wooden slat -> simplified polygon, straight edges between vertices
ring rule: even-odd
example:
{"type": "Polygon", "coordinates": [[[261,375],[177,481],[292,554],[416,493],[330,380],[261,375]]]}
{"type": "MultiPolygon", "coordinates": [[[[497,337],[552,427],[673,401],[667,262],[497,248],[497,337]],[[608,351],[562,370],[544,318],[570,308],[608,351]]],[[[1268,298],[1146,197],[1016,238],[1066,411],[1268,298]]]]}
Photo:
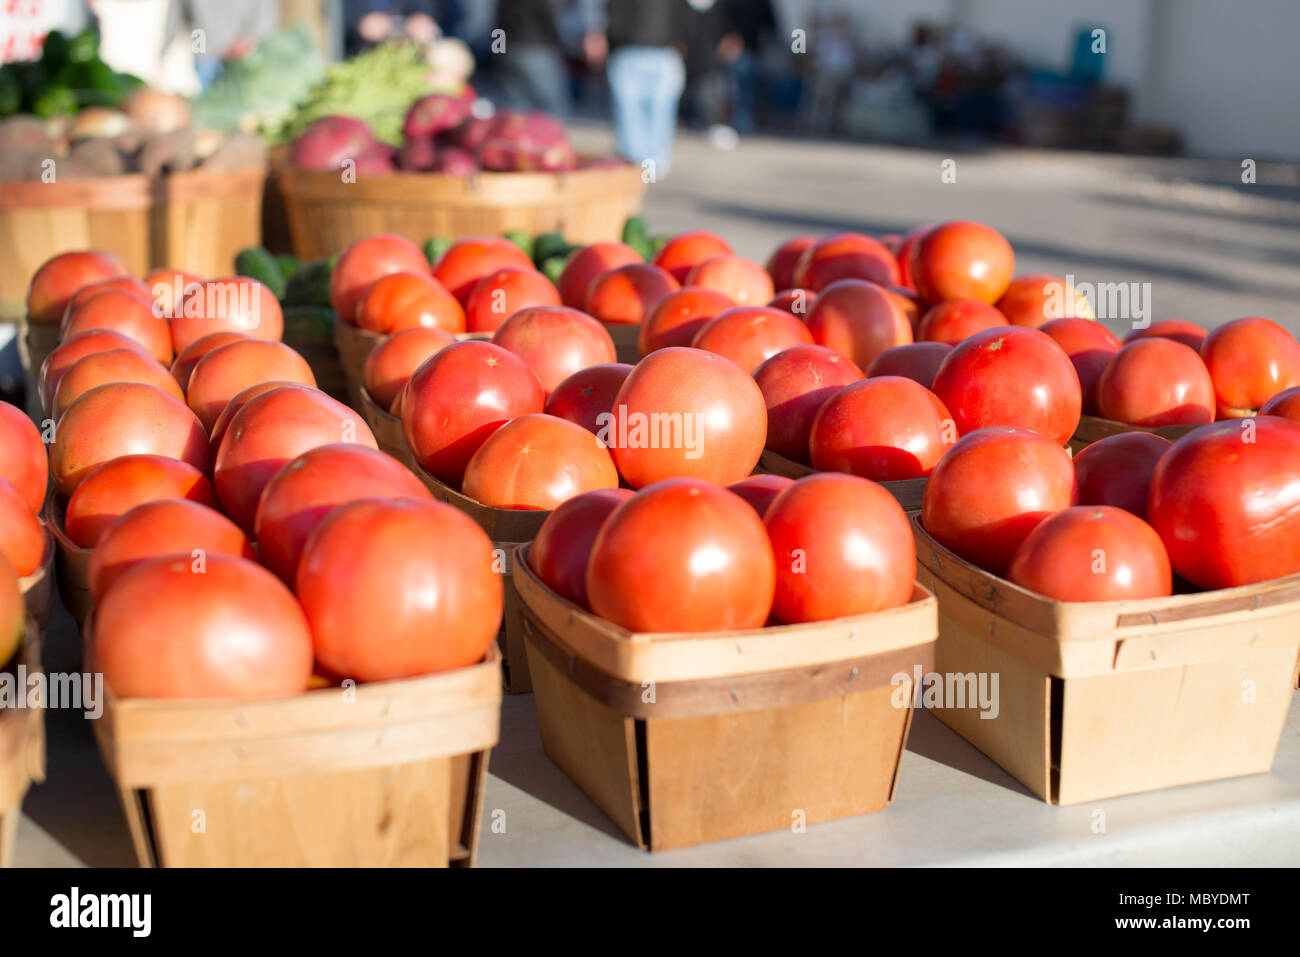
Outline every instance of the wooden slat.
{"type": "Polygon", "coordinates": [[[638,344],[638,339],[642,324],[616,323],[601,323],[614,343],[617,362],[635,365],[640,359],[638,344]]]}
{"type": "Polygon", "coordinates": [[[437,500],[453,506],[473,519],[488,535],[494,543],[515,545],[532,541],[545,520],[551,514],[550,510],[496,508],[484,505],[448,485],[426,471],[416,463],[413,469],[437,500]]]}
{"type": "MultiPolygon", "coordinates": [[[[797,480],[808,475],[816,474],[817,470],[810,466],[790,459],[768,449],[764,449],[755,472],[777,475],[797,480]]],[[[927,478],[878,482],[894,497],[906,512],[918,511],[921,507],[927,478]]]]}
{"type": "Polygon", "coordinates": [[[372,398],[363,385],[359,391],[361,413],[374,434],[379,448],[413,470],[418,466],[406,443],[400,418],[381,408],[372,398]]]}
{"type": "MultiPolygon", "coordinates": [[[[33,620],[41,633],[47,628],[52,617],[55,599],[55,574],[54,570],[56,547],[53,537],[47,527],[45,531],[46,541],[45,554],[41,564],[33,573],[19,580],[20,588],[23,594],[27,616],[33,620]]],[[[46,525],[42,516],[42,527],[46,525]]]]}
{"type": "Polygon", "coordinates": [[[46,504],[45,521],[46,527],[54,539],[56,553],[55,566],[59,592],[65,606],[79,626],[83,626],[92,609],[89,584],[89,568],[94,550],[79,547],[68,538],[63,528],[63,508],[52,495],[46,504]]]}

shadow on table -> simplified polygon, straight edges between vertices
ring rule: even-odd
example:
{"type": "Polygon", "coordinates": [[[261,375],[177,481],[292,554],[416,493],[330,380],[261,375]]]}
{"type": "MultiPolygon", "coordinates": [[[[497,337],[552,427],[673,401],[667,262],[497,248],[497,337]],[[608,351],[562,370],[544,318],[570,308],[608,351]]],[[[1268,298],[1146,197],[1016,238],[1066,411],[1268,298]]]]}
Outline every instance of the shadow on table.
{"type": "Polygon", "coordinates": [[[907,750],[954,769],[1031,798],[1038,799],[1029,790],[975,747],[924,709],[918,709],[914,715],[907,743],[907,750]]]}

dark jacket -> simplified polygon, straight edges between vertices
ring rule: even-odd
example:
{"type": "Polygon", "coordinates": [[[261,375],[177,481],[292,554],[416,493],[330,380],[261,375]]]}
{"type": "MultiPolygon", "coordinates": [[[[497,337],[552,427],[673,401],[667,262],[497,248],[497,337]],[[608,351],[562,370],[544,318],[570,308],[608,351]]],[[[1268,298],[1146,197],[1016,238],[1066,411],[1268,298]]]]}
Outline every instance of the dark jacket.
{"type": "Polygon", "coordinates": [[[557,10],[553,0],[497,0],[497,26],[503,30],[508,44],[520,46],[543,46],[553,48],[560,48],[557,10]]]}
{"type": "Polygon", "coordinates": [[[649,46],[653,47],[674,46],[685,50],[689,36],[691,9],[685,0],[609,0],[607,16],[607,37],[610,50],[628,46],[649,46]]]}

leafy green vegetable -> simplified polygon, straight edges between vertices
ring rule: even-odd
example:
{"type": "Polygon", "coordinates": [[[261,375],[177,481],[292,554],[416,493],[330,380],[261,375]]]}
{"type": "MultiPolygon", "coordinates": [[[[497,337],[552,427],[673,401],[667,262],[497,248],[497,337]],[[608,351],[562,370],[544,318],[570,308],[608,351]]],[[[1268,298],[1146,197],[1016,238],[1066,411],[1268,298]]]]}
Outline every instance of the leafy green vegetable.
{"type": "Polygon", "coordinates": [[[203,127],[231,131],[257,132],[272,140],[280,140],[298,104],[325,72],[325,64],[307,32],[299,25],[267,35],[248,56],[228,64],[221,74],[193,104],[194,122],[203,127]]]}

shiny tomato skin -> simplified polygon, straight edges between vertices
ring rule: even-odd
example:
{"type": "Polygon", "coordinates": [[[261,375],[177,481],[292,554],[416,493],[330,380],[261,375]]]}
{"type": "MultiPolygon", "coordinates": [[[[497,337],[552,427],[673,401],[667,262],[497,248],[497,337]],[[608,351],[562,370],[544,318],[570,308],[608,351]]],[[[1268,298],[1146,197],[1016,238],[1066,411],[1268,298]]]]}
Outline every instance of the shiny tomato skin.
{"type": "Polygon", "coordinates": [[[1208,423],[1214,419],[1215,402],[1214,385],[1204,364],[1193,350],[1173,340],[1156,337],[1135,340],[1119,350],[1105,367],[1097,383],[1097,406],[1100,416],[1113,420],[1146,427],[1208,423]]]}
{"type": "Polygon", "coordinates": [[[606,488],[583,493],[569,499],[557,507],[545,520],[527,551],[528,565],[546,586],[566,600],[588,610],[586,571],[593,543],[604,521],[614,509],[634,495],[633,490],[621,488],[606,488]]]}
{"type": "Polygon", "coordinates": [[[1132,331],[1123,340],[1124,344],[1143,338],[1154,337],[1161,337],[1173,339],[1199,352],[1209,331],[1192,321],[1174,318],[1168,318],[1155,321],[1145,328],[1132,331]]]}
{"type": "Polygon", "coordinates": [[[1300,422],[1300,385],[1281,391],[1270,399],[1260,410],[1260,414],[1278,416],[1300,422]]]}
{"type": "Polygon", "coordinates": [[[663,269],[646,263],[635,263],[608,271],[593,279],[588,291],[584,311],[600,321],[611,324],[640,324],[649,316],[663,299],[680,288],[679,282],[663,269]]]}
{"type": "Polygon", "coordinates": [[[682,285],[712,289],[725,295],[737,305],[762,306],[774,297],[775,291],[771,277],[764,268],[755,262],[735,255],[725,255],[711,258],[697,264],[687,275],[682,285]]]}
{"type": "Polygon", "coordinates": [[[280,341],[283,336],[283,314],[278,300],[268,287],[252,278],[236,276],[206,281],[183,299],[170,324],[172,342],[175,352],[181,352],[198,340],[219,331],[241,332],[254,340],[280,341]]]}
{"type": "Polygon", "coordinates": [[[202,574],[195,573],[190,555],[154,558],[140,563],[121,574],[106,591],[95,615],[94,653],[105,682],[119,698],[273,698],[299,694],[306,690],[312,671],[312,642],[306,619],[292,593],[269,572],[252,561],[209,552],[202,574]]]}
{"type": "Polygon", "coordinates": [[[1168,554],[1159,536],[1149,524],[1124,509],[1108,506],[1077,506],[1048,517],[1032,530],[1014,554],[1006,578],[1021,587],[1054,600],[1066,602],[1128,601],[1167,596],[1172,593],[1172,576],[1168,554]]]}
{"type": "Polygon", "coordinates": [[[58,254],[45,262],[34,274],[28,289],[26,300],[28,320],[34,324],[58,324],[62,319],[69,300],[81,287],[112,278],[129,276],[129,270],[119,257],[112,253],[98,250],[86,250],[58,254]]]}
{"type": "Polygon", "coordinates": [[[913,339],[911,325],[902,309],[889,292],[875,283],[858,279],[844,279],[822,288],[805,321],[815,342],[839,352],[862,369],[866,369],[880,353],[895,346],[911,343],[913,339]]]}
{"type": "Polygon", "coordinates": [[[1039,328],[1051,321],[1064,318],[1095,319],[1093,306],[1086,296],[1078,293],[1073,285],[1064,279],[1048,274],[1036,273],[1015,277],[997,301],[997,308],[1005,317],[1005,324],[1039,328]]]}
{"type": "Polygon", "coordinates": [[[1037,330],[1006,325],[975,334],[953,348],[936,373],[933,391],[950,411],[960,435],[989,426],[1005,426],[1033,430],[1064,446],[1079,424],[1083,398],[1078,376],[1068,356],[1049,336],[1037,330]]]}
{"type": "Polygon", "coordinates": [[[794,483],[794,479],[774,474],[756,474],[726,486],[727,490],[737,495],[753,507],[760,518],[764,517],[773,500],[783,491],[794,483]]]}
{"type": "Polygon", "coordinates": [[[194,366],[209,352],[219,347],[235,342],[250,339],[244,333],[227,331],[213,333],[198,339],[177,355],[172,364],[170,371],[183,391],[187,389],[194,366]]]}
{"type": "Polygon", "coordinates": [[[209,464],[208,443],[202,425],[186,405],[155,387],[138,383],[113,383],[90,390],[75,401],[58,421],[50,451],[51,475],[56,488],[62,495],[68,496],[93,468],[112,459],[131,454],[155,454],[185,462],[207,474],[209,464]]]}
{"type": "Polygon", "coordinates": [[[280,342],[249,339],[226,344],[207,353],[193,368],[187,392],[188,404],[203,424],[206,431],[210,433],[221,413],[232,398],[251,386],[270,381],[296,382],[315,388],[316,382],[310,366],[298,352],[280,342]]]}
{"type": "Polygon", "coordinates": [[[613,363],[616,359],[616,350],[611,336],[602,324],[581,311],[562,306],[537,306],[520,310],[512,314],[495,332],[492,342],[522,358],[538,377],[548,398],[560,383],[575,373],[590,366],[613,363]]]}
{"type": "Polygon", "coordinates": [[[579,425],[550,415],[532,414],[515,418],[492,433],[473,455],[466,466],[462,487],[463,494],[489,507],[550,511],[576,495],[602,488],[618,488],[619,477],[608,449],[600,439],[579,425]]]}
{"type": "Polygon", "coordinates": [[[931,342],[916,342],[890,348],[878,354],[867,369],[867,377],[887,375],[900,376],[911,379],[930,389],[938,369],[953,347],[947,344],[931,342]]]}
{"type": "Polygon", "coordinates": [[[47,545],[47,537],[43,526],[29,507],[23,496],[7,479],[0,477],[0,556],[6,560],[20,579],[36,571],[43,561],[47,545]]]}
{"type": "Polygon", "coordinates": [[[212,485],[205,475],[189,464],[160,456],[147,454],[122,456],[104,463],[90,471],[69,498],[65,509],[64,528],[69,539],[81,548],[94,548],[106,530],[118,517],[140,504],[163,499],[186,499],[214,509],[220,506],[212,485]]]}
{"type": "Polygon", "coordinates": [[[67,339],[84,332],[97,329],[115,331],[140,344],[147,353],[164,365],[169,365],[173,357],[172,339],[167,320],[155,314],[148,300],[137,295],[119,290],[108,290],[89,297],[69,313],[61,328],[61,338],[67,339]]]}
{"type": "Polygon", "coordinates": [[[949,411],[934,394],[909,378],[878,376],[848,385],[827,399],[813,418],[809,439],[809,452],[812,465],[818,470],[850,473],[879,482],[927,477],[957,437],[949,411]]]}
{"type": "Polygon", "coordinates": [[[422,482],[397,460],[382,452],[355,444],[330,444],[310,449],[283,466],[266,485],[258,501],[253,530],[261,562],[287,583],[293,584],[302,550],[312,531],[337,507],[360,498],[398,498],[433,501],[432,496],[422,482]]]}
{"type": "Polygon", "coordinates": [[[776,293],[767,305],[772,308],[787,312],[801,319],[806,319],[816,299],[817,294],[810,291],[796,288],[788,288],[776,293]]]}
{"type": "Polygon", "coordinates": [[[802,253],[816,243],[816,236],[799,236],[788,240],[775,249],[767,261],[766,268],[771,277],[774,288],[778,290],[785,290],[793,287],[794,270],[802,253]]]}
{"type": "Polygon", "coordinates": [[[1074,367],[1079,380],[1083,399],[1083,413],[1097,415],[1097,383],[1106,366],[1121,347],[1120,340],[1104,326],[1094,320],[1081,318],[1060,318],[1045,322],[1039,329],[1052,338],[1066,353],[1074,367]]]}
{"type": "Polygon", "coordinates": [[[132,276],[120,276],[110,279],[102,280],[81,288],[70,298],[63,314],[63,321],[67,319],[68,315],[88,299],[102,292],[113,290],[125,292],[146,300],[152,302],[154,298],[148,285],[132,276]]]}
{"type": "Polygon", "coordinates": [[[370,352],[365,364],[363,374],[364,385],[371,398],[383,409],[389,409],[404,385],[423,362],[443,348],[452,345],[457,341],[454,335],[444,329],[428,327],[417,327],[402,330],[391,335],[370,352]]]}
{"type": "Polygon", "coordinates": [[[608,363],[592,366],[574,373],[559,384],[549,395],[545,408],[545,413],[576,423],[596,435],[601,428],[601,416],[610,412],[620,388],[634,367],[630,364],[608,363]]]}
{"type": "Polygon", "coordinates": [[[630,247],[620,242],[598,242],[579,249],[568,258],[556,284],[563,305],[582,310],[586,304],[587,293],[593,280],[599,275],[622,266],[643,262],[642,256],[630,247]]]}
{"type": "Polygon", "coordinates": [[[33,421],[20,409],[6,402],[0,402],[0,477],[10,481],[34,514],[39,514],[45,502],[49,481],[49,468],[47,451],[40,432],[33,421]]]}
{"type": "Polygon", "coordinates": [[[144,277],[143,283],[151,300],[160,314],[170,320],[176,315],[176,309],[183,301],[185,296],[195,288],[202,285],[207,279],[199,275],[172,268],[162,267],[152,271],[144,277]]]}
{"type": "Polygon", "coordinates": [[[1172,442],[1151,432],[1133,431],[1109,435],[1087,446],[1073,457],[1079,491],[1078,500],[1080,505],[1107,505],[1123,509],[1141,518],[1146,519],[1152,474],[1160,457],[1172,447],[1172,442]]]}
{"type": "Polygon", "coordinates": [[[686,286],[664,297],[650,313],[642,324],[638,334],[638,353],[642,357],[658,349],[673,346],[689,346],[700,329],[711,320],[734,305],[730,298],[714,290],[691,286],[686,286]]]}
{"type": "Polygon", "coordinates": [[[89,330],[64,339],[43,361],[38,378],[40,397],[44,408],[48,408],[61,378],[74,363],[85,356],[115,348],[132,348],[148,356],[146,348],[131,338],[110,330],[89,330]]]}
{"type": "Polygon", "coordinates": [[[916,559],[912,528],[900,504],[879,484],[857,476],[825,473],[806,476],[778,495],[767,511],[764,519],[776,560],[776,583],[772,614],[783,623],[791,624],[867,614],[906,604],[913,594],[916,559]]]}
{"type": "Polygon", "coordinates": [[[958,440],[935,467],[925,487],[922,505],[922,525],[933,538],[962,558],[993,574],[1003,576],[1016,550],[1032,529],[1045,518],[1077,503],[1077,489],[1073,466],[1065,449],[1052,440],[1029,430],[1003,427],[990,427],[976,430],[958,440]]]}
{"type": "Polygon", "coordinates": [[[900,280],[897,262],[893,254],[880,242],[864,234],[848,232],[823,237],[806,249],[797,262],[791,278],[791,286],[820,292],[832,284],[845,279],[866,280],[882,285],[897,285],[900,280]]]}
{"type": "Polygon", "coordinates": [[[317,660],[332,673],[362,681],[384,681],[466,667],[481,661],[498,634],[505,599],[492,542],[473,520],[455,508],[439,502],[407,500],[361,500],[338,507],[314,530],[301,555],[295,588],[311,626],[317,660]]]}
{"type": "Polygon", "coordinates": [[[353,243],[341,253],[331,273],[330,296],[334,311],[340,321],[351,324],[355,322],[359,304],[372,284],[385,275],[398,272],[429,273],[429,265],[423,253],[417,245],[405,237],[393,234],[383,234],[364,238],[353,243]]]}
{"type": "Polygon", "coordinates": [[[679,478],[653,484],[616,508],[607,518],[596,536],[588,563],[586,585],[592,613],[632,632],[705,632],[762,628],[769,616],[775,587],[775,562],[768,534],[753,508],[736,495],[709,482],[690,478],[679,478]]]}
{"type": "Polygon", "coordinates": [[[402,417],[404,435],[411,452],[424,469],[448,485],[458,489],[471,456],[495,430],[515,417],[544,411],[545,392],[536,375],[521,358],[489,341],[464,341],[440,350],[417,370],[408,382],[402,417]]]}
{"type": "Polygon", "coordinates": [[[561,307],[561,299],[557,289],[545,275],[531,268],[508,267],[493,272],[479,281],[471,292],[466,305],[467,330],[471,332],[494,332],[506,321],[522,310],[534,307],[561,307]]]}
{"type": "Polygon", "coordinates": [[[1199,350],[1214,384],[1219,418],[1238,418],[1252,415],[1277,393],[1300,384],[1300,344],[1286,329],[1267,319],[1255,316],[1235,319],[1210,331],[1199,350]]]}
{"type": "Polygon", "coordinates": [[[90,561],[88,576],[92,601],[97,605],[112,584],[128,569],[146,560],[173,555],[183,556],[193,561],[198,558],[197,552],[226,555],[256,561],[256,554],[249,540],[237,526],[214,508],[186,499],[172,498],[146,502],[133,507],[113,520],[99,538],[90,561]]]}
{"type": "Polygon", "coordinates": [[[764,397],[768,424],[765,448],[802,464],[809,461],[809,438],[814,418],[823,404],[844,387],[863,378],[861,371],[849,360],[835,351],[816,345],[803,345],[780,351],[762,363],[752,374],[764,397]]]}
{"type": "Polygon", "coordinates": [[[687,275],[698,265],[708,259],[732,254],[733,250],[726,240],[717,234],[705,231],[692,231],[679,234],[668,240],[653,260],[653,265],[668,272],[679,283],[685,285],[687,275]]]}
{"type": "Polygon", "coordinates": [[[1166,545],[1175,572],[1201,588],[1224,588],[1282,577],[1300,572],[1300,439],[1300,424],[1270,416],[1206,424],[1178,440],[1156,465],[1151,482],[1148,519],[1166,545]]]}
{"type": "Polygon", "coordinates": [[[9,562],[0,553],[0,662],[10,662],[24,640],[26,629],[25,623],[27,619],[24,595],[17,575],[9,562]]]}
{"type": "Polygon", "coordinates": [[[669,478],[684,477],[703,479],[723,485],[749,476],[761,455],[768,427],[763,396],[753,378],[728,359],[699,349],[671,347],[654,352],[641,361],[626,378],[615,399],[608,427],[597,433],[610,448],[618,471],[634,489],[669,478]]]}
{"type": "Polygon", "coordinates": [[[791,314],[764,306],[737,306],[722,312],[703,326],[692,341],[692,347],[715,353],[726,357],[751,374],[768,359],[789,348],[813,344],[813,338],[806,325],[791,314]]]}
{"type": "Polygon", "coordinates": [[[512,242],[501,237],[471,237],[456,241],[445,251],[433,268],[433,276],[466,307],[475,285],[486,276],[505,268],[533,269],[533,263],[527,254],[512,242]]]}
{"type": "Polygon", "coordinates": [[[214,459],[231,421],[247,401],[266,392],[285,386],[301,385],[301,383],[278,381],[273,380],[251,386],[239,393],[230,400],[220,414],[209,435],[209,448],[211,456],[214,459]]]}
{"type": "Polygon", "coordinates": [[[383,334],[388,334],[411,328],[438,328],[454,335],[467,331],[466,313],[460,302],[427,272],[412,272],[402,271],[387,274],[379,278],[365,290],[358,302],[354,323],[360,329],[383,334]]]}
{"type": "Polygon", "coordinates": [[[213,472],[214,485],[226,514],[247,532],[252,534],[258,502],[265,487],[282,467],[309,449],[342,442],[377,449],[377,443],[370,429],[357,413],[320,391],[303,385],[282,385],[248,399],[230,421],[216,453],[213,472]]]}
{"type": "Polygon", "coordinates": [[[928,225],[916,229],[902,237],[895,248],[894,253],[899,269],[899,280],[898,285],[906,289],[915,291],[915,286],[911,274],[911,261],[912,251],[918,240],[932,227],[928,225]]]}
{"type": "Polygon", "coordinates": [[[946,300],[935,305],[925,312],[916,329],[916,337],[919,341],[938,342],[950,345],[956,345],[975,333],[1005,325],[1007,321],[998,310],[984,303],[967,299],[957,300],[946,300]]]}
{"type": "Polygon", "coordinates": [[[1011,246],[1001,234],[984,224],[961,220],[942,223],[929,229],[916,242],[912,250],[910,273],[916,290],[925,301],[935,303],[950,299],[973,299],[989,304],[997,302],[1008,288],[1014,271],[1015,258],[1011,246]]]}

